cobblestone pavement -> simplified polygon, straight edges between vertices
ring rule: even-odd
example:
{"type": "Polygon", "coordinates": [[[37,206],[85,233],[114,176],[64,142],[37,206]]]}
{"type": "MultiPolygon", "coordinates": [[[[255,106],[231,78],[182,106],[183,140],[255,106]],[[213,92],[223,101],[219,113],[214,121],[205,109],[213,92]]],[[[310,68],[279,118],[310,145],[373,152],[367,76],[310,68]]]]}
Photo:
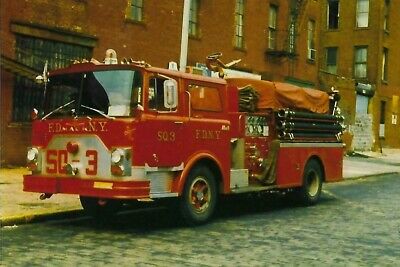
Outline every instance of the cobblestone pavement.
{"type": "Polygon", "coordinates": [[[3,227],[0,231],[2,241],[1,262],[4,266],[195,266],[381,266],[400,266],[400,176],[396,174],[378,178],[357,179],[335,184],[325,185],[322,201],[318,205],[310,207],[293,206],[279,197],[237,197],[224,200],[215,220],[201,227],[189,228],[182,226],[175,216],[166,210],[152,209],[117,216],[113,222],[106,225],[94,224],[92,220],[84,218],[73,220],[57,221],[13,227],[3,227]]]}

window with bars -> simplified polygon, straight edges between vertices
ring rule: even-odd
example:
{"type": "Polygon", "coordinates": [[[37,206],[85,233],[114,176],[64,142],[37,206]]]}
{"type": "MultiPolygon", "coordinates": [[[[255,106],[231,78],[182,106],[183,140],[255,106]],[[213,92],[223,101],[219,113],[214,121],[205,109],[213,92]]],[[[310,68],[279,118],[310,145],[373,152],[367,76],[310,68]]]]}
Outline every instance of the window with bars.
{"type": "Polygon", "coordinates": [[[143,20],[143,0],[129,0],[128,2],[128,6],[126,16],[127,19],[138,22],[142,22],[143,20]]]}
{"type": "MultiPolygon", "coordinates": [[[[48,40],[22,35],[16,35],[16,54],[15,59],[20,63],[30,67],[36,70],[38,74],[42,73],[46,60],[48,61],[48,69],[50,70],[64,67],[70,65],[73,60],[78,59],[91,58],[92,52],[92,48],[48,40]]],[[[43,96],[43,87],[38,85],[32,80],[21,77],[17,75],[15,79],[13,95],[13,107],[12,120],[15,122],[26,122],[30,121],[30,114],[33,108],[40,108],[43,96]]]]}
{"type": "Polygon", "coordinates": [[[276,49],[277,43],[276,45],[277,39],[277,19],[278,7],[274,5],[270,5],[269,12],[268,31],[268,48],[273,50],[276,49]]]}
{"type": "Polygon", "coordinates": [[[369,23],[369,0],[357,0],[357,6],[356,21],[356,25],[359,29],[360,28],[368,27],[369,23]]]}
{"type": "Polygon", "coordinates": [[[315,61],[316,57],[315,37],[315,21],[313,20],[309,20],[307,30],[308,28],[307,47],[307,59],[311,61],[315,61]]]}
{"type": "Polygon", "coordinates": [[[336,47],[330,47],[326,48],[326,71],[332,74],[337,74],[337,60],[338,48],[336,47]]]}
{"type": "Polygon", "coordinates": [[[235,39],[234,37],[235,43],[235,47],[240,48],[244,48],[244,10],[245,0],[236,0],[235,13],[235,39]]]}
{"type": "Polygon", "coordinates": [[[364,46],[362,47],[355,47],[354,69],[354,77],[357,78],[367,78],[367,64],[368,48],[364,46]]]}
{"type": "Polygon", "coordinates": [[[198,21],[199,13],[199,0],[191,0],[190,10],[189,23],[189,36],[196,37],[200,36],[199,35],[199,19],[198,21]]]}

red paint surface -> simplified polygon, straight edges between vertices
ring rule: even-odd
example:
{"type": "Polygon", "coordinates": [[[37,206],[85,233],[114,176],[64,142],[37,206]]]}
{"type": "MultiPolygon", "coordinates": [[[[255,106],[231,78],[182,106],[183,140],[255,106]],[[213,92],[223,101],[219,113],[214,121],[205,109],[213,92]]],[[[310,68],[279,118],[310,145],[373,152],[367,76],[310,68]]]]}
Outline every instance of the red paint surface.
{"type": "Polygon", "coordinates": [[[25,175],[24,177],[23,190],[29,192],[49,193],[53,194],[58,193],[72,194],[105,198],[120,198],[129,199],[148,198],[150,191],[149,181],[119,181],[119,182],[111,180],[88,180],[69,178],[44,177],[31,175],[25,175]],[[112,183],[112,189],[95,188],[94,186],[95,182],[106,183],[112,183]]]}

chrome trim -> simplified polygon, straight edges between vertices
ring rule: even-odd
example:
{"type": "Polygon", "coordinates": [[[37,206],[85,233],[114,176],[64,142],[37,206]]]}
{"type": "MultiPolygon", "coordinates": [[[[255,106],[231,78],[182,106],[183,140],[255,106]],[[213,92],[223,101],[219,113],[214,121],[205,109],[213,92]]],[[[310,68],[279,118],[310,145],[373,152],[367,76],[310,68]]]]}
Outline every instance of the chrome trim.
{"type": "Polygon", "coordinates": [[[343,148],[345,144],[341,143],[318,143],[312,142],[314,143],[280,143],[280,147],[283,148],[289,148],[293,147],[298,148],[302,147],[313,148],[343,148]]]}
{"type": "Polygon", "coordinates": [[[192,109],[191,104],[191,95],[189,91],[185,91],[185,92],[188,96],[188,102],[189,106],[188,113],[188,117],[191,118],[191,107],[192,109]]]}
{"type": "Polygon", "coordinates": [[[145,172],[157,172],[178,171],[182,171],[184,168],[184,163],[182,162],[181,164],[177,166],[167,167],[153,167],[149,166],[146,162],[144,168],[145,172]]]}
{"type": "Polygon", "coordinates": [[[150,198],[158,198],[173,197],[177,197],[180,195],[177,193],[150,193],[150,198]]]}
{"type": "Polygon", "coordinates": [[[132,169],[134,174],[144,177],[146,180],[150,181],[150,198],[175,197],[179,195],[176,193],[171,193],[173,180],[176,176],[176,172],[182,171],[184,168],[184,162],[177,166],[167,167],[152,167],[145,163],[145,166],[141,168],[140,167],[136,167],[132,169]]]}
{"type": "Polygon", "coordinates": [[[246,193],[253,192],[258,192],[272,190],[277,188],[276,184],[271,186],[250,186],[232,189],[231,188],[231,193],[236,194],[246,193]]]}

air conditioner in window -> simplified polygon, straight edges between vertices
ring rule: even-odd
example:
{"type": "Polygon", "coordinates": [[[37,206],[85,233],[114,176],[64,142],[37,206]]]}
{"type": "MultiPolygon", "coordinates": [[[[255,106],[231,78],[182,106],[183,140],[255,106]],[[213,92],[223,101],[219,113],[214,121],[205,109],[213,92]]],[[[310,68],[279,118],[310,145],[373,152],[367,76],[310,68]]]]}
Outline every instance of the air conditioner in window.
{"type": "Polygon", "coordinates": [[[309,47],[308,52],[307,58],[310,60],[315,60],[316,58],[316,54],[317,50],[316,49],[312,49],[310,48],[309,47]]]}

